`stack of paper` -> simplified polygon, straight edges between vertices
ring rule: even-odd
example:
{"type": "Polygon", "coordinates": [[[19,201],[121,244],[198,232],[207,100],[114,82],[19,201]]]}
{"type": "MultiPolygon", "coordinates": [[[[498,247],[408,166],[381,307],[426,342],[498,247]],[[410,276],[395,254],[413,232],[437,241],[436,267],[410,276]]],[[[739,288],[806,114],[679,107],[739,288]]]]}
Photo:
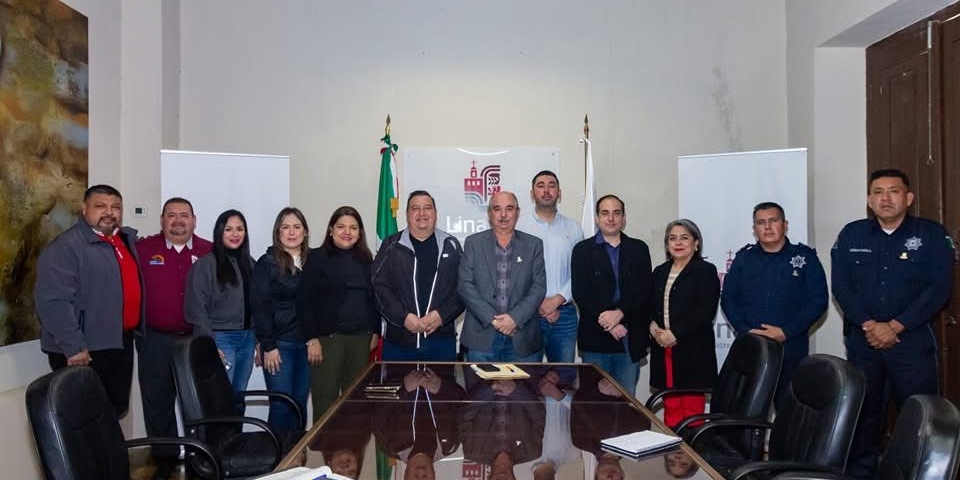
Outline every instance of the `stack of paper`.
{"type": "Polygon", "coordinates": [[[515,365],[510,363],[484,363],[480,364],[471,364],[470,367],[480,378],[487,380],[497,380],[524,379],[531,377],[528,373],[515,365]]]}
{"type": "Polygon", "coordinates": [[[665,452],[676,448],[683,440],[679,437],[665,434],[649,430],[646,430],[601,440],[601,446],[603,449],[614,453],[633,458],[637,458],[647,455],[665,452]]]}
{"type": "Polygon", "coordinates": [[[298,467],[288,470],[256,478],[256,480],[351,480],[350,478],[332,473],[329,467],[325,466],[315,469],[311,469],[304,467],[298,467]]]}

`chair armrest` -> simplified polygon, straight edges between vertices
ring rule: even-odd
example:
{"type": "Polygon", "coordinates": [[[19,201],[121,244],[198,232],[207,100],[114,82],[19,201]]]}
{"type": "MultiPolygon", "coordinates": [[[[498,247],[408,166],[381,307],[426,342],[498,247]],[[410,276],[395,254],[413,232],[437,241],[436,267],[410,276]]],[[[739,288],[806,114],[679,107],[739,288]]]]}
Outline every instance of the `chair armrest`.
{"type": "Polygon", "coordinates": [[[213,417],[188,421],[184,420],[184,427],[191,435],[195,435],[195,430],[197,426],[216,424],[252,424],[264,430],[270,437],[274,445],[276,456],[272,468],[276,467],[282,457],[282,451],[280,442],[275,432],[271,429],[267,423],[260,419],[248,417],[213,417]]]}
{"type": "Polygon", "coordinates": [[[773,477],[773,480],[855,480],[854,477],[842,474],[827,472],[799,471],[789,471],[773,477]]]}
{"type": "Polygon", "coordinates": [[[679,394],[690,394],[697,393],[708,394],[712,393],[712,388],[669,388],[661,390],[650,397],[645,404],[646,408],[652,411],[655,403],[665,396],[679,394]]]}
{"type": "Polygon", "coordinates": [[[692,447],[700,436],[707,431],[718,428],[727,427],[739,427],[744,429],[748,428],[763,429],[769,429],[773,427],[773,423],[761,420],[737,419],[721,419],[708,422],[698,429],[689,443],[692,447]]]}
{"type": "Polygon", "coordinates": [[[204,443],[194,439],[186,438],[162,437],[148,437],[144,438],[132,439],[124,442],[124,446],[128,449],[142,446],[159,445],[179,445],[198,450],[208,457],[211,461],[213,466],[213,478],[217,479],[221,479],[221,466],[220,461],[216,454],[204,443]]]}
{"type": "Polygon", "coordinates": [[[297,414],[299,421],[300,429],[305,430],[305,412],[302,412],[299,406],[293,398],[289,395],[281,392],[264,390],[249,390],[247,391],[238,392],[235,394],[242,397],[257,396],[263,396],[280,399],[290,405],[297,414]]]}
{"type": "MultiPolygon", "coordinates": [[[[673,430],[678,434],[684,429],[688,427],[691,423],[699,421],[709,421],[725,419],[740,419],[737,417],[733,417],[728,414],[722,413],[716,413],[712,414],[698,414],[689,416],[683,419],[673,430]]],[[[691,427],[695,429],[699,427],[691,427]]]]}
{"type": "Polygon", "coordinates": [[[799,470],[813,472],[823,472],[839,474],[843,473],[838,469],[806,462],[786,461],[763,461],[748,463],[735,469],[728,478],[731,480],[737,480],[745,476],[753,473],[762,471],[771,472],[798,471],[799,470]]]}

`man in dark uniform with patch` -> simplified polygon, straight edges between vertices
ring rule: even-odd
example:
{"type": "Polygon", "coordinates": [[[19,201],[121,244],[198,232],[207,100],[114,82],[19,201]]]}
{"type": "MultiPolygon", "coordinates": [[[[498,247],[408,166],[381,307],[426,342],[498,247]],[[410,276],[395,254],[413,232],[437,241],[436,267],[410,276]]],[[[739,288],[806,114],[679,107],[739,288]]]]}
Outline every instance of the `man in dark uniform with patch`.
{"type": "Polygon", "coordinates": [[[775,397],[775,404],[779,406],[780,400],[801,360],[809,354],[809,329],[825,312],[829,298],[824,270],[814,249],[805,245],[791,243],[786,236],[788,225],[782,206],[772,202],[763,202],[753,208],[753,229],[758,243],[746,245],[738,252],[723,282],[722,297],[722,309],[728,321],[739,334],[752,333],[767,337],[784,344],[784,360],[775,397]]]}
{"type": "Polygon", "coordinates": [[[845,225],[832,249],[832,290],[844,317],[844,333],[848,359],[864,371],[867,381],[867,389],[848,463],[849,474],[859,477],[871,477],[875,469],[879,443],[884,424],[886,399],[891,393],[898,407],[912,394],[938,394],[937,349],[932,323],[950,296],[954,256],[952,240],[940,223],[907,215],[907,211],[914,199],[907,175],[897,170],[877,170],[870,175],[867,203],[876,218],[858,220],[845,225]]]}

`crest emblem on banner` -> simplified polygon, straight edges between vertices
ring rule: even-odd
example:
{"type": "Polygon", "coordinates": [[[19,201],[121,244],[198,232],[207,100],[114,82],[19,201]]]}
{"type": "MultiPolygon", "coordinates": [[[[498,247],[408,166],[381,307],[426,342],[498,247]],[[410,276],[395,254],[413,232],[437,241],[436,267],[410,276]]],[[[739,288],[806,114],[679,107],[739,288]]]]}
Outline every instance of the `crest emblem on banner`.
{"type": "Polygon", "coordinates": [[[486,206],[493,195],[499,192],[502,188],[500,180],[501,165],[486,165],[478,172],[477,164],[476,160],[472,160],[468,178],[464,178],[464,193],[466,201],[477,206],[486,206]]]}

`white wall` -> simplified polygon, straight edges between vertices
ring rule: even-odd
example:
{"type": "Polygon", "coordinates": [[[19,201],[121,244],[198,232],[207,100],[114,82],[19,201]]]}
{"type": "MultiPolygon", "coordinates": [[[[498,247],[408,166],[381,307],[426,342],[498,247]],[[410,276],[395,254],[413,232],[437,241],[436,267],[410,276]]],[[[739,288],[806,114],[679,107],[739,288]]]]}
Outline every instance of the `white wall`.
{"type": "Polygon", "coordinates": [[[549,146],[561,149],[560,179],[566,193],[562,211],[578,218],[582,191],[582,147],[578,144],[584,113],[590,114],[599,193],[615,192],[624,196],[629,211],[628,232],[649,240],[660,237],[663,226],[676,215],[676,155],[780,147],[786,145],[786,105],[784,4],[765,0],[697,1],[582,1],[399,2],[377,1],[329,2],[299,0],[271,3],[216,0],[181,3],[181,149],[289,154],[292,158],[292,197],[318,229],[337,205],[353,204],[372,221],[374,212],[380,135],[386,113],[392,114],[394,139],[401,148],[415,146],[549,146]]]}
{"type": "MultiPolygon", "coordinates": [[[[547,146],[561,149],[560,180],[566,194],[561,209],[579,219],[583,182],[582,147],[578,144],[585,112],[590,115],[599,194],[618,193],[628,205],[627,232],[651,243],[655,261],[660,259],[662,229],[677,213],[676,156],[683,154],[780,148],[787,144],[784,3],[765,0],[693,1],[494,1],[477,3],[360,1],[324,2],[300,0],[272,3],[217,0],[181,3],[180,149],[265,152],[291,155],[292,201],[304,210],[315,229],[323,227],[331,210],[342,204],[352,204],[373,221],[379,161],[377,144],[386,114],[392,114],[394,141],[402,146],[547,146]]],[[[647,369],[641,369],[640,396],[647,396],[647,369]]],[[[717,195],[734,185],[713,185],[717,195]]]]}

